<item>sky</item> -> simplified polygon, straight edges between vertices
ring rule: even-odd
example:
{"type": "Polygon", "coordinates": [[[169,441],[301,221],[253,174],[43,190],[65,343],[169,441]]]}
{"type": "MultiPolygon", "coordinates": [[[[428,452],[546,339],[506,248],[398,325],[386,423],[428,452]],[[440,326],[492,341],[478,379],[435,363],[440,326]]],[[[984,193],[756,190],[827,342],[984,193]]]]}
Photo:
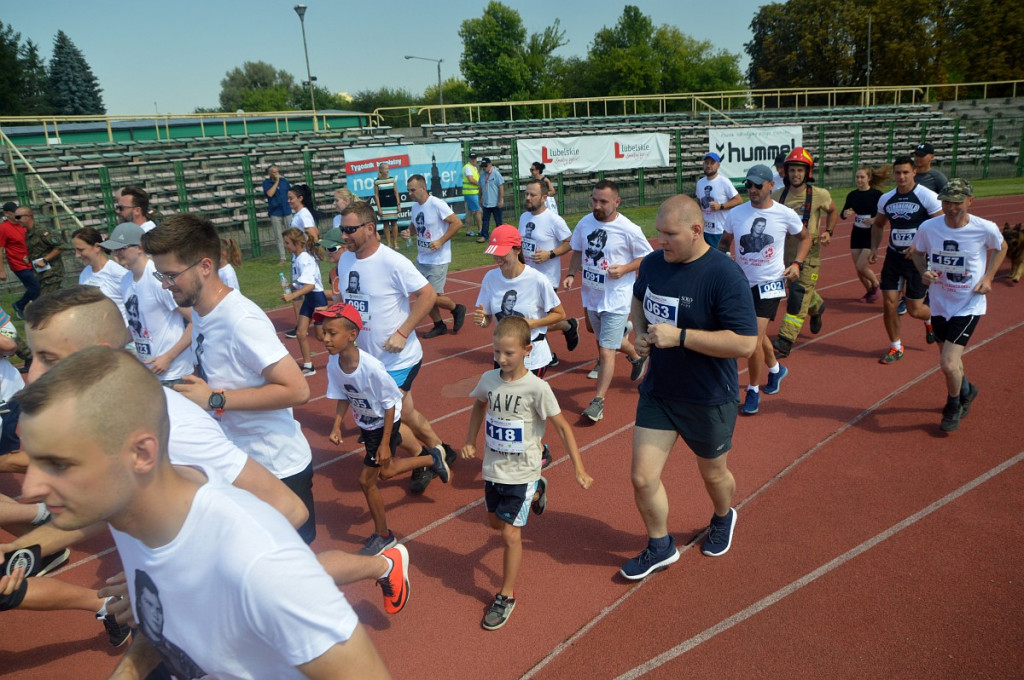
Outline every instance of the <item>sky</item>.
{"type": "MultiPolygon", "coordinates": [[[[43,0],[36,2],[0,0],[0,20],[40,46],[43,57],[49,58],[56,33],[62,29],[81,50],[99,81],[109,114],[191,113],[196,107],[217,107],[221,80],[228,71],[247,61],[265,61],[294,75],[297,82],[306,80],[301,27],[292,1],[270,0],[174,0],[168,3],[151,0],[43,0]]],[[[438,79],[435,63],[402,58],[408,54],[442,60],[442,78],[457,76],[463,43],[457,33],[462,20],[481,16],[487,2],[457,0],[381,3],[369,1],[306,0],[305,25],[311,71],[318,83],[334,92],[354,92],[386,86],[419,94],[438,79]]],[[[722,0],[714,2],[688,0],[632,1],[657,25],[670,23],[689,35],[741,56],[741,69],[747,68],[743,45],[750,40],[749,23],[763,0],[722,0]]],[[[528,33],[539,32],[558,18],[569,42],[556,53],[561,56],[584,56],[596,31],[616,24],[625,5],[607,0],[503,0],[505,4],[519,12],[528,33]]]]}

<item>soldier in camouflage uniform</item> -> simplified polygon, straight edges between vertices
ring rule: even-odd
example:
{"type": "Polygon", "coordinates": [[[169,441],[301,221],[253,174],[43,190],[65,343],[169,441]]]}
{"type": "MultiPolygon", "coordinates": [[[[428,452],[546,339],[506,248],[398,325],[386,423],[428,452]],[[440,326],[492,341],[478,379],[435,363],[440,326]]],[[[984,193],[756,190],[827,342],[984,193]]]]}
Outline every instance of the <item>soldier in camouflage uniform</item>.
{"type": "Polygon", "coordinates": [[[63,287],[65,276],[61,239],[55,233],[41,227],[35,226],[34,217],[26,219],[26,244],[29,256],[41,287],[41,296],[51,293],[63,287]]]}

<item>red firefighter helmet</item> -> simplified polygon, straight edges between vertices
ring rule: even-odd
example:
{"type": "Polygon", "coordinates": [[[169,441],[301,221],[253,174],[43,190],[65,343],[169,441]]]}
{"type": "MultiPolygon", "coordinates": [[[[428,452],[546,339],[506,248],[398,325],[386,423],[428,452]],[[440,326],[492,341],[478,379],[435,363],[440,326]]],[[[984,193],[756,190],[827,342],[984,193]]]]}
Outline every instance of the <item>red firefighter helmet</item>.
{"type": "MultiPolygon", "coordinates": [[[[804,164],[807,168],[807,181],[813,181],[813,159],[810,153],[804,147],[795,147],[786,158],[784,162],[784,169],[791,164],[804,164]]],[[[786,177],[787,182],[788,184],[788,177],[786,177]]]]}

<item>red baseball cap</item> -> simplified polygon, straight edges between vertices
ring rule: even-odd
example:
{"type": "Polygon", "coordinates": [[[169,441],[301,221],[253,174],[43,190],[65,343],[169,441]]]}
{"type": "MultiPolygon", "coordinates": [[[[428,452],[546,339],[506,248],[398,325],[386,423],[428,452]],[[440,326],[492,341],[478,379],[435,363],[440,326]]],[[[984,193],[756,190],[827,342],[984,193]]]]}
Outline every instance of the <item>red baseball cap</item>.
{"type": "Polygon", "coordinates": [[[333,304],[322,310],[314,311],[312,318],[314,322],[319,323],[326,319],[343,318],[350,320],[361,331],[363,326],[360,313],[355,307],[343,302],[339,302],[333,304]]]}
{"type": "Polygon", "coordinates": [[[508,224],[504,224],[495,228],[490,237],[489,245],[485,250],[485,254],[495,255],[500,257],[504,256],[514,247],[522,247],[522,239],[517,227],[508,224]]]}

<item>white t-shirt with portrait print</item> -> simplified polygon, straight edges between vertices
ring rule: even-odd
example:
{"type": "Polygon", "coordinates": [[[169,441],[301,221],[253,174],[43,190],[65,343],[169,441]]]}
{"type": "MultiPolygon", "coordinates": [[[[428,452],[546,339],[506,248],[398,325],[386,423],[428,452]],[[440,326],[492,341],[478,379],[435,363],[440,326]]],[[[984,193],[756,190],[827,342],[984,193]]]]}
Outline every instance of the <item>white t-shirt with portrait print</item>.
{"type": "Polygon", "coordinates": [[[614,265],[624,266],[654,251],[640,227],[620,213],[610,222],[599,222],[592,213],[585,216],[578,222],[570,241],[572,249],[582,253],[581,269],[576,278],[582,289],[583,308],[599,312],[609,312],[619,314],[628,314],[631,306],[633,284],[637,274],[634,270],[617,279],[608,276],[607,269],[614,265]]]}
{"type": "MultiPolygon", "coordinates": [[[[484,313],[495,316],[492,322],[496,323],[506,316],[504,309],[507,303],[512,304],[513,315],[535,320],[546,316],[550,310],[562,304],[547,279],[540,271],[525,266],[523,270],[516,278],[506,278],[500,269],[494,269],[486,273],[482,281],[476,304],[483,307],[484,313]]],[[[534,370],[548,365],[552,358],[552,353],[546,338],[537,341],[538,336],[547,333],[547,326],[542,326],[531,329],[532,350],[525,360],[526,369],[534,370]]]]}
{"type": "Polygon", "coordinates": [[[385,343],[408,318],[411,310],[410,295],[429,285],[426,279],[407,258],[381,243],[373,254],[363,259],[348,251],[343,252],[338,262],[338,284],[342,299],[360,311],[363,327],[358,338],[359,347],[381,361],[389,372],[413,366],[423,358],[422,347],[415,331],[410,332],[402,351],[397,353],[388,352],[383,349],[385,343]]]}
{"type": "Polygon", "coordinates": [[[713,201],[723,205],[739,194],[732,183],[728,178],[718,174],[712,180],[705,177],[700,178],[697,182],[695,195],[698,203],[701,207],[705,223],[703,232],[715,235],[723,233],[723,227],[728,215],[729,210],[712,211],[709,203],[713,201]]]}
{"type": "Polygon", "coordinates": [[[301,251],[298,255],[293,254],[292,258],[291,273],[293,290],[298,290],[307,285],[313,284],[313,292],[324,292],[321,272],[318,264],[311,254],[305,251],[301,251]]]}
{"type": "Polygon", "coordinates": [[[784,255],[786,234],[799,235],[804,229],[801,217],[794,210],[774,200],[768,209],[758,209],[748,202],[731,209],[724,226],[724,232],[734,235],[735,261],[739,264],[751,286],[773,282],[782,281],[785,272],[784,255]],[[755,225],[764,229],[759,234],[754,231],[755,225]]]}
{"type": "Polygon", "coordinates": [[[94,271],[91,265],[87,265],[79,274],[79,284],[97,287],[109,298],[115,303],[127,323],[128,319],[121,291],[121,282],[127,270],[122,266],[113,260],[108,259],[107,263],[98,271],[94,271]]]}
{"type": "MultiPolygon", "coordinates": [[[[236,290],[231,290],[207,315],[201,316],[193,309],[192,348],[198,373],[213,389],[226,391],[264,386],[268,383],[261,373],[268,367],[282,360],[291,360],[288,350],[284,347],[267,315],[253,302],[236,290]]],[[[230,402],[227,409],[218,419],[222,428],[229,439],[280,479],[302,472],[311,462],[311,449],[291,408],[256,411],[230,410],[230,402]]]]}
{"type": "Polygon", "coordinates": [[[403,395],[396,382],[387,372],[383,364],[367,352],[360,348],[357,368],[350,374],[343,372],[337,355],[329,357],[327,365],[328,379],[327,398],[348,401],[350,409],[358,426],[367,430],[378,430],[384,427],[384,416],[388,408],[394,408],[394,423],[400,420],[403,395]]]}
{"type": "MultiPolygon", "coordinates": [[[[128,319],[127,323],[135,345],[135,353],[141,361],[147,362],[169,351],[182,337],[186,324],[172,295],[153,275],[155,264],[149,259],[139,279],[135,281],[134,272],[128,271],[121,280],[121,291],[128,319]]],[[[158,377],[162,380],[173,380],[192,373],[194,365],[191,348],[187,346],[171,363],[166,372],[158,377]]]]}
{"type": "Polygon", "coordinates": [[[536,269],[546,276],[551,286],[557,289],[561,282],[561,258],[554,257],[542,263],[534,263],[531,258],[537,251],[552,251],[565,240],[571,238],[572,233],[564,219],[548,208],[536,215],[528,211],[522,213],[519,222],[519,229],[522,240],[522,251],[528,266],[536,269]]]}
{"type": "Polygon", "coordinates": [[[436,251],[431,251],[429,247],[430,243],[441,238],[449,228],[449,224],[443,221],[454,214],[447,202],[434,196],[430,196],[424,204],[413,201],[411,205],[411,218],[410,223],[415,233],[418,255],[418,262],[427,265],[436,265],[447,264],[451,263],[451,244],[448,240],[436,251]]]}

